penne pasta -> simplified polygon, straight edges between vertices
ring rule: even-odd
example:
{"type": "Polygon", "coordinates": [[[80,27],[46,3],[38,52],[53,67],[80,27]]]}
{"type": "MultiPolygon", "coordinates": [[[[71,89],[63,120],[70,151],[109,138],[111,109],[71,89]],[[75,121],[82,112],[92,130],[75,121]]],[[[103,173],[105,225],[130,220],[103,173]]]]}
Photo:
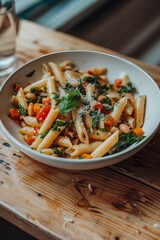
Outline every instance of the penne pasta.
{"type": "Polygon", "coordinates": [[[55,141],[54,144],[55,145],[59,145],[57,146],[69,148],[73,145],[72,144],[69,137],[63,136],[58,136],[55,141]]]}
{"type": "Polygon", "coordinates": [[[38,133],[41,134],[50,129],[51,128],[59,113],[59,109],[58,108],[54,109],[54,107],[52,107],[49,112],[49,113],[46,118],[39,130],[38,133]]]}
{"type": "Polygon", "coordinates": [[[49,76],[47,73],[46,77],[36,82],[35,82],[24,88],[24,92],[27,93],[31,91],[31,89],[36,88],[40,88],[45,87],[47,82],[47,79],[49,76]]]}
{"type": "Polygon", "coordinates": [[[60,82],[58,83],[64,88],[67,82],[62,71],[61,72],[61,68],[56,64],[52,62],[49,62],[49,65],[52,71],[55,76],[56,80],[60,82]]]}
{"type": "Polygon", "coordinates": [[[42,149],[49,148],[61,132],[65,127],[65,126],[61,127],[60,126],[59,130],[52,131],[54,130],[49,131],[47,135],[44,137],[42,141],[39,145],[37,149],[37,151],[41,151],[42,149]]]}
{"type": "Polygon", "coordinates": [[[21,88],[20,88],[17,94],[17,98],[19,106],[24,107],[22,108],[27,109],[28,108],[28,104],[26,98],[25,97],[24,90],[21,88]]]}
{"type": "Polygon", "coordinates": [[[116,131],[108,138],[102,143],[101,144],[101,145],[94,150],[91,154],[92,157],[95,158],[101,157],[105,155],[118,141],[119,135],[118,130],[116,131]]]}
{"type": "Polygon", "coordinates": [[[98,141],[88,144],[84,144],[74,145],[69,149],[69,153],[71,157],[75,157],[80,155],[84,153],[89,153],[93,152],[96,148],[100,146],[102,142],[98,141]]]}
{"type": "Polygon", "coordinates": [[[144,122],[145,107],[146,97],[147,96],[141,96],[137,98],[135,102],[134,116],[135,118],[136,127],[142,127],[144,122]]]}
{"type": "Polygon", "coordinates": [[[115,104],[114,109],[111,115],[112,115],[112,116],[114,120],[114,126],[117,126],[118,122],[120,119],[122,113],[127,103],[127,98],[125,97],[121,99],[115,104]]]}
{"type": "Polygon", "coordinates": [[[101,140],[102,141],[108,138],[111,134],[110,132],[103,132],[99,130],[95,130],[93,133],[89,133],[89,138],[93,140],[101,140]]]}
{"type": "Polygon", "coordinates": [[[28,116],[24,116],[23,119],[26,124],[33,127],[39,127],[37,128],[41,127],[42,123],[39,123],[35,117],[28,116]]]}

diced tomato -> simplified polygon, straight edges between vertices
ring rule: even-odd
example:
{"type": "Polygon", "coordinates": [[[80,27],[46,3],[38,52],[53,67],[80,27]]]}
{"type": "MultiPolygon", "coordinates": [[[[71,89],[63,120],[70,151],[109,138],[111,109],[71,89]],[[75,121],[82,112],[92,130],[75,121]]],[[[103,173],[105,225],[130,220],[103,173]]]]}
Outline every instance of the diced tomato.
{"type": "Polygon", "coordinates": [[[19,112],[18,109],[10,109],[9,112],[9,116],[14,119],[18,118],[19,120],[20,114],[19,112]]]}
{"type": "Polygon", "coordinates": [[[110,115],[104,120],[104,124],[108,126],[113,126],[114,120],[112,116],[110,115]]]}
{"type": "Polygon", "coordinates": [[[121,88],[122,86],[122,79],[116,79],[115,82],[115,87],[117,88],[121,88]]]}
{"type": "Polygon", "coordinates": [[[50,98],[43,98],[42,100],[42,104],[48,105],[49,103],[50,105],[51,100],[50,102],[50,98]]]}
{"type": "Polygon", "coordinates": [[[93,75],[93,73],[90,69],[88,72],[88,74],[93,75]]]}
{"type": "Polygon", "coordinates": [[[26,139],[26,141],[30,146],[32,144],[34,140],[35,140],[34,135],[33,133],[30,133],[26,139]]]}
{"type": "Polygon", "coordinates": [[[19,89],[23,87],[19,84],[15,84],[15,87],[14,88],[17,93],[19,89]]]}
{"type": "Polygon", "coordinates": [[[44,107],[38,112],[38,113],[36,117],[37,121],[40,122],[44,122],[44,121],[48,114],[51,108],[51,107],[52,106],[48,105],[44,107]]]}
{"type": "Polygon", "coordinates": [[[95,110],[101,109],[100,110],[101,112],[105,114],[107,113],[107,112],[103,104],[99,103],[97,103],[94,108],[95,108],[95,110]]]}

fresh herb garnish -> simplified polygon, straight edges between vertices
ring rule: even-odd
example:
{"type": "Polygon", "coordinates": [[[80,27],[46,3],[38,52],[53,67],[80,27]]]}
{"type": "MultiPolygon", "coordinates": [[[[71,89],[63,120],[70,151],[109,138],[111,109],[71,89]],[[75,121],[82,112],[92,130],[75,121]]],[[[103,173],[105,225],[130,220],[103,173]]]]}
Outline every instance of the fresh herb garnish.
{"type": "Polygon", "coordinates": [[[94,85],[99,87],[101,85],[97,82],[98,78],[97,76],[91,76],[87,75],[89,76],[85,76],[82,78],[82,82],[86,82],[94,84],[94,85]]]}
{"type": "Polygon", "coordinates": [[[47,91],[47,87],[45,86],[43,90],[45,94],[47,91]]]}
{"type": "Polygon", "coordinates": [[[20,105],[19,108],[19,114],[22,116],[26,116],[27,114],[27,110],[20,105]]]}
{"type": "Polygon", "coordinates": [[[66,124],[66,122],[64,121],[58,120],[56,121],[55,121],[52,127],[52,131],[55,131],[59,129],[59,127],[67,125],[66,124]]]}
{"type": "Polygon", "coordinates": [[[109,130],[106,128],[99,128],[100,131],[104,132],[108,132],[109,130]]]}
{"type": "Polygon", "coordinates": [[[83,155],[79,156],[79,159],[85,159],[85,156],[81,156],[83,155]]]}
{"type": "Polygon", "coordinates": [[[53,99],[57,101],[61,100],[59,98],[59,94],[57,93],[53,93],[53,99]]]}
{"type": "Polygon", "coordinates": [[[119,141],[113,146],[109,152],[109,154],[112,154],[118,152],[131,145],[134,143],[138,143],[139,142],[145,138],[145,136],[143,136],[137,137],[135,133],[133,132],[129,132],[131,133],[125,133],[127,134],[123,133],[119,138],[119,141]]]}
{"type": "Polygon", "coordinates": [[[65,86],[65,88],[62,88],[66,91],[74,91],[76,89],[69,83],[68,82],[65,86]]]}
{"type": "Polygon", "coordinates": [[[63,157],[65,149],[64,148],[60,149],[56,147],[54,148],[53,149],[53,153],[60,157],[63,157]]]}
{"type": "Polygon", "coordinates": [[[27,103],[32,103],[30,102],[34,103],[34,100],[31,98],[30,97],[27,101],[29,102],[27,103]]]}
{"type": "Polygon", "coordinates": [[[112,88],[113,85],[111,84],[109,85],[99,86],[97,90],[99,94],[104,94],[104,95],[108,93],[112,88]]]}
{"type": "Polygon", "coordinates": [[[45,96],[47,95],[40,95],[42,96],[38,96],[37,103],[42,103],[42,99],[47,97],[45,96]]]}
{"type": "Polygon", "coordinates": [[[96,128],[100,120],[100,113],[99,113],[96,111],[90,111],[90,115],[91,115],[93,120],[92,124],[92,128],[96,128]]]}
{"type": "Polygon", "coordinates": [[[71,92],[68,92],[70,93],[66,96],[62,97],[62,99],[60,101],[59,106],[60,114],[63,115],[71,111],[78,106],[79,103],[81,99],[80,91],[79,90],[75,90],[71,92]]]}
{"type": "Polygon", "coordinates": [[[45,131],[43,134],[41,134],[40,138],[44,138],[48,133],[50,130],[45,131]]]}
{"type": "Polygon", "coordinates": [[[81,94],[83,95],[87,94],[85,92],[85,90],[82,84],[79,84],[78,87],[77,87],[81,94]]]}
{"type": "Polygon", "coordinates": [[[36,86],[35,88],[31,88],[30,92],[34,94],[37,94],[38,90],[38,88],[36,86]]]}
{"type": "Polygon", "coordinates": [[[130,81],[127,86],[122,86],[122,87],[119,91],[120,94],[133,92],[135,89],[132,85],[132,84],[130,81]]]}

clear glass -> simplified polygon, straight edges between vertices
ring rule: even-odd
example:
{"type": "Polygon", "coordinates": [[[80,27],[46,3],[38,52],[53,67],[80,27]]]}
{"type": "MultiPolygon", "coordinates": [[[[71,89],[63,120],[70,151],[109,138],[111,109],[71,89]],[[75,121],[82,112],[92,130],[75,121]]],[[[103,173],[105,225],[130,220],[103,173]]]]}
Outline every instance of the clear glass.
{"type": "Polygon", "coordinates": [[[13,0],[0,0],[0,77],[2,77],[9,74],[15,69],[17,65],[17,61],[15,53],[16,43],[16,30],[15,11],[15,4],[13,0]]]}

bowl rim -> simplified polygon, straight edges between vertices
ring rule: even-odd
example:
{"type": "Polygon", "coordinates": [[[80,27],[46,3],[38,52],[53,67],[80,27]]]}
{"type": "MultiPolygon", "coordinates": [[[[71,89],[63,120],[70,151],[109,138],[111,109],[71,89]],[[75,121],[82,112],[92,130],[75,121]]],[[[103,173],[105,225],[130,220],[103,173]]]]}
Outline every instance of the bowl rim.
{"type": "MultiPolygon", "coordinates": [[[[46,160],[51,161],[55,161],[55,160],[60,162],[76,164],[78,163],[85,164],[89,164],[97,162],[109,161],[110,160],[118,157],[122,157],[128,153],[137,149],[144,143],[147,143],[154,136],[158,129],[160,125],[160,118],[159,116],[159,120],[155,126],[152,132],[149,136],[146,136],[143,140],[138,143],[135,143],[123,150],[117,153],[112,154],[108,156],[103,156],[103,157],[87,159],[87,161],[85,161],[81,159],[75,159],[67,158],[55,157],[41,153],[32,149],[19,141],[7,130],[2,122],[1,118],[0,121],[0,128],[2,129],[2,133],[15,145],[18,147],[27,154],[27,152],[29,152],[31,157],[31,155],[36,155],[36,156],[41,158],[42,157],[46,160]]],[[[114,58],[118,60],[133,66],[141,72],[147,77],[148,77],[159,93],[159,99],[160,97],[160,92],[157,84],[156,83],[149,74],[140,67],[134,63],[121,57],[115,55],[102,52],[98,51],[86,50],[66,50],[62,51],[58,51],[43,55],[35,58],[27,62],[21,66],[16,69],[13,73],[9,75],[3,83],[0,88],[0,96],[1,94],[3,89],[11,77],[12,77],[25,67],[25,66],[37,61],[37,60],[45,58],[52,55],[70,53],[80,53],[78,52],[85,53],[91,53],[98,54],[114,58]]],[[[160,111],[159,114],[160,115],[160,111]]]]}

